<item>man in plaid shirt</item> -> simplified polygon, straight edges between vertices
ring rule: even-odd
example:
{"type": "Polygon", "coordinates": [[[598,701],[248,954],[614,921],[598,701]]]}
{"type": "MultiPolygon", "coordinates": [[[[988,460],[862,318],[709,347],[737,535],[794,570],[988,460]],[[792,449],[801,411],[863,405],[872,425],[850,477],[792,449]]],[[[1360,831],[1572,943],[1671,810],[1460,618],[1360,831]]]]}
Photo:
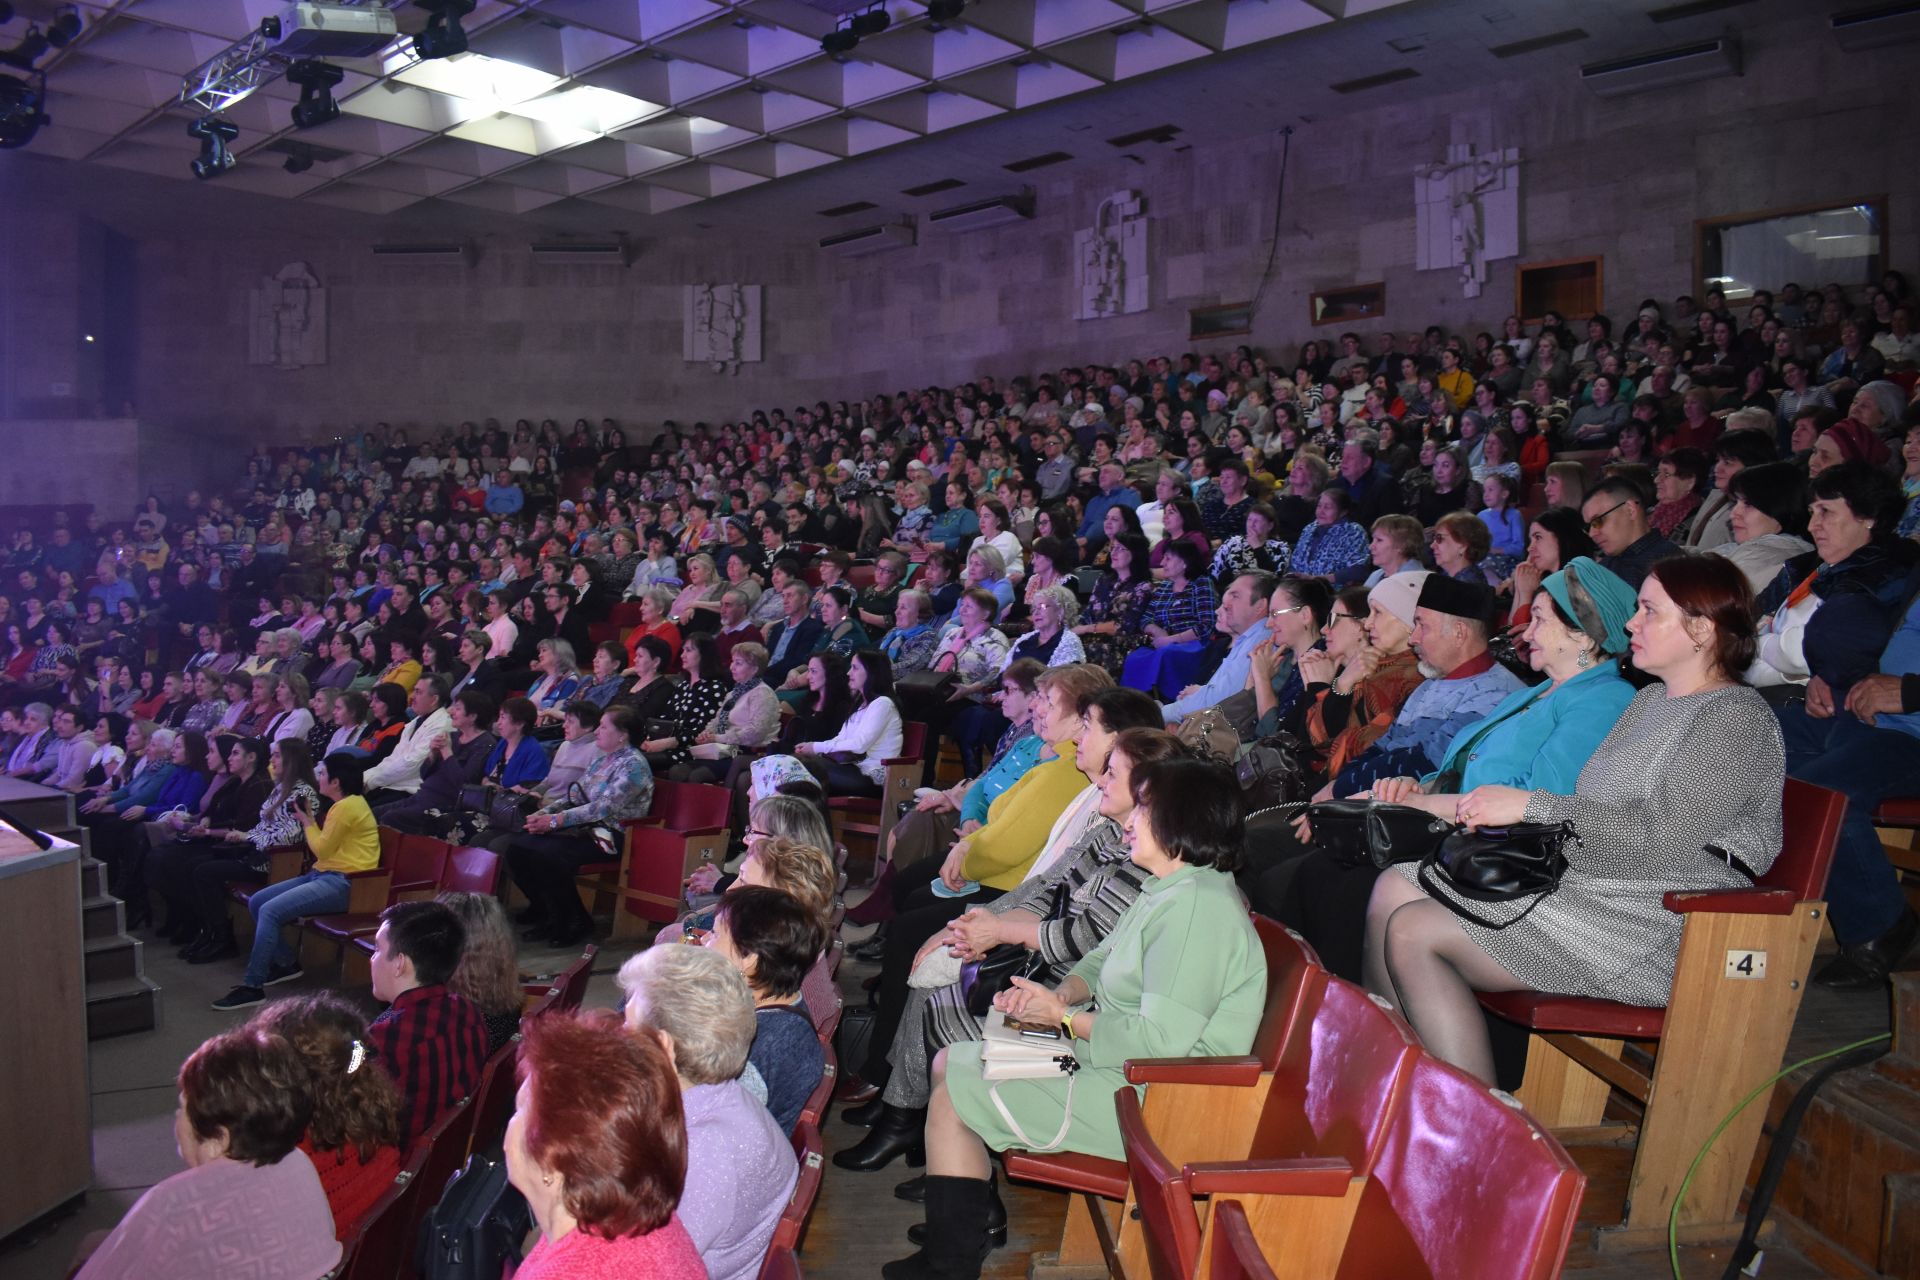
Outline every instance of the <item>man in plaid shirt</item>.
{"type": "Polygon", "coordinates": [[[403,1101],[402,1150],[429,1129],[448,1109],[476,1090],[486,1059],[486,1033],[482,1015],[472,1003],[443,985],[456,969],[465,943],[465,928],[450,909],[436,902],[410,901],[389,906],[383,913],[371,966],[373,993],[391,1006],[369,1025],[369,1037],[382,1065],[394,1081],[403,1101]]]}

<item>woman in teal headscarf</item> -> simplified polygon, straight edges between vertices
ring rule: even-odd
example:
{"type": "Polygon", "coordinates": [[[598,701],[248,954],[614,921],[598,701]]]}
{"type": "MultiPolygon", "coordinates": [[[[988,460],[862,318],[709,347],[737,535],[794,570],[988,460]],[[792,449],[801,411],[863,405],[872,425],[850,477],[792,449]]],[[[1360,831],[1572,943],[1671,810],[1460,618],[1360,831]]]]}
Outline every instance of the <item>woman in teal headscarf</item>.
{"type": "MultiPolygon", "coordinates": [[[[1632,699],[1635,688],[1622,676],[1620,658],[1629,648],[1625,623],[1636,607],[1636,594],[1624,580],[1588,557],[1578,557],[1541,582],[1525,634],[1531,666],[1547,677],[1542,683],[1515,691],[1484,718],[1458,731],[1437,771],[1422,778],[1382,778],[1371,790],[1372,799],[1420,807],[1453,822],[1460,797],[1478,785],[1495,784],[1570,794],[1582,768],[1632,699]]],[[[1330,972],[1359,982],[1365,914],[1376,868],[1351,869],[1316,853],[1304,860],[1276,906],[1281,919],[1312,942],[1330,972]]]]}

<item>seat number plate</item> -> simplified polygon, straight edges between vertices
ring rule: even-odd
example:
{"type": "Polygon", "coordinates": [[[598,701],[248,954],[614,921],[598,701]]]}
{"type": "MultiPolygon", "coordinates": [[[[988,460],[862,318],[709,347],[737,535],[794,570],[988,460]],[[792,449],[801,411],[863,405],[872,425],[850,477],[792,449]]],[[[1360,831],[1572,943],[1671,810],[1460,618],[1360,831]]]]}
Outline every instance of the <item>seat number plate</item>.
{"type": "Polygon", "coordinates": [[[1762,951],[1730,949],[1727,953],[1725,977],[1729,979],[1760,980],[1765,978],[1766,971],[1767,953],[1762,951]]]}

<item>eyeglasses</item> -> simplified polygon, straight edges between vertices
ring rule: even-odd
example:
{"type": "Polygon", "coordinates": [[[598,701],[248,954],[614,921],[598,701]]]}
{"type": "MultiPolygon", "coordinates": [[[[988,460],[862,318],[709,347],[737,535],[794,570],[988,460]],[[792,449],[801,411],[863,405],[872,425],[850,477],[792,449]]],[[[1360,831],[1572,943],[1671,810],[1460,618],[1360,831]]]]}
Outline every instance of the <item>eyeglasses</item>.
{"type": "Polygon", "coordinates": [[[1628,504],[1628,500],[1622,500],[1598,515],[1585,521],[1588,530],[1597,530],[1611,514],[1628,504]]]}
{"type": "Polygon", "coordinates": [[[1340,621],[1361,621],[1360,617],[1349,613],[1331,612],[1328,619],[1328,624],[1331,625],[1340,621]]]}
{"type": "Polygon", "coordinates": [[[1307,607],[1300,605],[1296,605],[1287,608],[1275,609],[1270,609],[1269,616],[1282,616],[1301,611],[1307,607]]]}

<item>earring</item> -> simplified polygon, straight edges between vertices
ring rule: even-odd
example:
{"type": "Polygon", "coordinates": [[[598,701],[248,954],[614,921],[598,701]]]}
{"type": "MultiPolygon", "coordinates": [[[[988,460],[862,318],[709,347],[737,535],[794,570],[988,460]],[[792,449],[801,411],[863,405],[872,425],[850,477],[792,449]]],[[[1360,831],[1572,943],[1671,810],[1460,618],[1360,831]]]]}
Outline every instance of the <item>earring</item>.
{"type": "Polygon", "coordinates": [[[1697,654],[1703,651],[1703,644],[1697,642],[1692,645],[1693,652],[1697,654]]]}
{"type": "Polygon", "coordinates": [[[1577,652],[1576,659],[1577,666],[1583,669],[1589,667],[1592,663],[1591,651],[1583,647],[1577,652]]]}

